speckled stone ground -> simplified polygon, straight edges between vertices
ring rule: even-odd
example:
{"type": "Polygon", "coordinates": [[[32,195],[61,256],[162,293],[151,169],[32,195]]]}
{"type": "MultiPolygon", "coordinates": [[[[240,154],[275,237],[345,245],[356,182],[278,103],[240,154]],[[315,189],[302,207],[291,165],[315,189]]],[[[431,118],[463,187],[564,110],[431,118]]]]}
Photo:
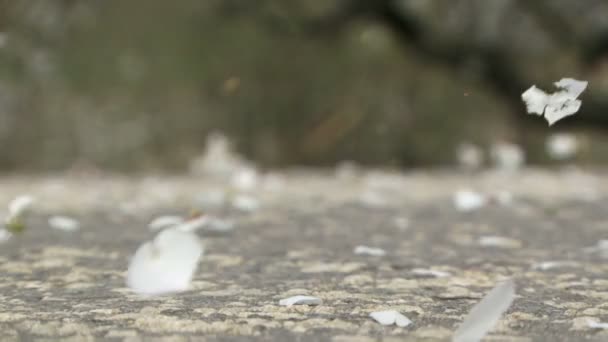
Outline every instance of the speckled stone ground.
{"type": "Polygon", "coordinates": [[[517,299],[487,340],[500,341],[608,341],[608,331],[588,328],[587,318],[608,322],[608,254],[590,247],[608,236],[608,172],[567,169],[549,171],[529,170],[508,174],[493,172],[470,174],[447,171],[398,173],[374,171],[324,172],[296,171],[265,176],[249,195],[259,200],[260,208],[249,213],[230,206],[230,201],[240,192],[221,182],[191,177],[159,177],[73,176],[3,178],[0,182],[2,204],[19,193],[29,193],[38,198],[24,234],[0,244],[0,341],[58,340],[167,341],[388,341],[447,340],[470,308],[501,279],[512,276],[517,282],[517,299]],[[187,213],[194,208],[235,222],[235,229],[229,232],[199,231],[206,248],[191,291],[169,296],[148,298],[135,295],[125,287],[124,276],[130,256],[141,243],[153,237],[146,224],[157,215],[187,213]],[[489,204],[473,213],[458,212],[452,202],[452,193],[463,186],[490,194],[508,190],[513,196],[512,204],[489,204]],[[368,318],[370,311],[396,309],[414,321],[408,328],[384,327],[368,318]],[[74,234],[50,229],[45,220],[57,213],[79,218],[83,228],[74,234]],[[323,306],[279,307],[279,299],[304,293],[322,298],[323,306]],[[388,255],[380,257],[355,255],[352,250],[359,245],[383,248],[388,255]],[[479,237],[498,236],[511,239],[509,244],[497,247],[480,246],[479,237]],[[448,277],[421,276],[412,270],[419,268],[450,272],[448,277]],[[534,267],[547,261],[569,261],[561,267],[544,270],[534,267]]]}

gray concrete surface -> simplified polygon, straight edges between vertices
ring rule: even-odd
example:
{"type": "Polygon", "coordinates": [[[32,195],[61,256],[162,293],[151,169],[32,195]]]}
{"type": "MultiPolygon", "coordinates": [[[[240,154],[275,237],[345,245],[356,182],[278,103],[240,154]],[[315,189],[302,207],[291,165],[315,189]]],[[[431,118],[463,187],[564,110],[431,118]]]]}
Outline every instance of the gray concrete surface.
{"type": "Polygon", "coordinates": [[[37,198],[25,233],[0,245],[0,341],[93,340],[124,341],[390,341],[447,340],[470,308],[501,279],[512,276],[517,282],[517,299],[487,341],[607,341],[608,330],[588,328],[586,318],[608,321],[608,265],[602,251],[587,248],[608,237],[608,205],[606,173],[567,169],[550,171],[528,170],[510,174],[488,172],[472,175],[455,172],[411,173],[367,172],[344,173],[339,177],[327,172],[293,172],[265,177],[251,195],[260,200],[260,210],[245,213],[230,206],[229,199],[238,192],[220,182],[188,177],[132,177],[102,176],[1,178],[1,203],[20,193],[29,193],[37,198]],[[236,222],[233,232],[199,231],[206,248],[190,292],[146,299],[127,290],[124,279],[129,257],[141,243],[154,236],[145,225],[157,215],[187,213],[194,208],[236,222]],[[454,190],[465,187],[488,193],[507,190],[513,194],[512,204],[492,203],[471,214],[457,211],[451,202],[454,190]],[[371,311],[396,308],[414,322],[407,328],[383,327],[368,317],[371,311]],[[82,230],[70,234],[48,228],[47,217],[63,213],[81,220],[82,230]],[[278,300],[297,294],[310,294],[324,299],[323,306],[279,307],[278,300]],[[482,247],[477,241],[482,236],[502,236],[513,240],[507,247],[482,247]],[[357,244],[383,248],[388,254],[382,257],[354,255],[357,244]],[[450,277],[438,278],[415,275],[415,267],[450,272],[450,277]],[[533,268],[539,262],[568,260],[571,264],[545,271],[533,268]],[[228,203],[210,199],[209,194],[224,190],[228,203]]]}

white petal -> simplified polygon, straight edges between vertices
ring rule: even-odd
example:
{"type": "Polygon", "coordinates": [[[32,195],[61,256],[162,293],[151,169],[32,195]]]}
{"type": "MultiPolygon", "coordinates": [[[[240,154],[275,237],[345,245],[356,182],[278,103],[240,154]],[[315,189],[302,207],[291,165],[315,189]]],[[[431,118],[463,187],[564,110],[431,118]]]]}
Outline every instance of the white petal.
{"type": "Polygon", "coordinates": [[[202,246],[197,236],[192,233],[174,229],[165,229],[159,233],[153,241],[147,242],[140,246],[131,260],[127,274],[127,285],[134,291],[141,294],[154,295],[183,291],[187,290],[203,251],[202,246]]]}
{"type": "Polygon", "coordinates": [[[533,265],[532,268],[536,270],[541,270],[543,271],[557,268],[568,267],[579,267],[580,265],[579,263],[572,261],[548,261],[539,263],[533,265]]]}
{"type": "Polygon", "coordinates": [[[359,197],[359,201],[364,205],[371,208],[379,208],[386,207],[389,203],[387,199],[383,195],[376,191],[372,190],[367,190],[362,192],[359,197]]]}
{"type": "Polygon", "coordinates": [[[416,268],[411,270],[412,273],[416,275],[423,276],[431,276],[439,278],[448,277],[452,275],[448,272],[445,272],[436,270],[426,269],[416,268]]]}
{"type": "Polygon", "coordinates": [[[386,326],[395,324],[400,327],[406,327],[413,323],[408,318],[397,311],[393,310],[388,310],[386,311],[382,311],[372,312],[370,315],[371,318],[375,320],[382,325],[386,326]]]}
{"type": "Polygon", "coordinates": [[[250,191],[257,187],[259,180],[258,172],[253,168],[247,167],[239,170],[234,173],[232,177],[232,186],[238,190],[243,191],[250,191]]]}
{"type": "Polygon", "coordinates": [[[28,195],[21,195],[12,200],[9,205],[9,219],[13,219],[18,218],[23,215],[26,210],[33,204],[34,198],[28,195]]]}
{"type": "Polygon", "coordinates": [[[354,250],[354,254],[361,255],[378,256],[382,256],[386,255],[386,251],[380,248],[375,248],[362,245],[358,245],[354,250]]]}
{"type": "Polygon", "coordinates": [[[511,305],[515,297],[515,286],[513,280],[510,279],[499,284],[486,295],[479,303],[474,306],[458,329],[454,334],[452,338],[452,342],[475,342],[479,341],[491,330],[492,330],[503,314],[511,305]]]}
{"type": "Polygon", "coordinates": [[[80,225],[79,221],[69,217],[65,216],[54,216],[49,218],[48,223],[50,227],[55,229],[62,230],[67,232],[71,232],[76,231],[80,229],[80,225]]]}
{"type": "Polygon", "coordinates": [[[559,81],[554,83],[560,90],[552,94],[547,94],[543,91],[533,86],[522,94],[522,98],[526,104],[528,113],[532,113],[542,115],[544,111],[545,118],[550,125],[565,117],[575,114],[580,109],[581,101],[576,98],[586,89],[588,82],[584,81],[580,81],[570,78],[564,78],[559,81]]]}
{"type": "Polygon", "coordinates": [[[454,204],[457,210],[465,212],[468,212],[476,210],[484,206],[488,202],[485,196],[476,192],[469,190],[464,190],[460,190],[455,193],[453,199],[454,204]]]}
{"type": "Polygon", "coordinates": [[[486,247],[510,248],[517,248],[521,247],[521,242],[518,240],[510,238],[498,236],[481,236],[478,241],[479,245],[486,247]]]}
{"type": "Polygon", "coordinates": [[[395,217],[393,220],[394,225],[399,229],[402,230],[406,230],[410,227],[410,223],[411,223],[409,219],[405,217],[395,217]]]}
{"type": "Polygon", "coordinates": [[[166,216],[162,216],[158,217],[153,220],[148,224],[148,228],[152,231],[156,231],[162,229],[174,226],[183,223],[183,218],[179,216],[172,216],[168,215],[166,216]]]}
{"type": "Polygon", "coordinates": [[[295,296],[280,300],[279,305],[283,306],[304,305],[321,305],[323,301],[319,298],[310,296],[297,295],[299,296],[295,296]]]}
{"type": "Polygon", "coordinates": [[[533,85],[532,87],[531,87],[522,94],[522,99],[526,104],[528,113],[533,114],[542,115],[548,102],[548,95],[542,90],[533,85]]]}
{"type": "Polygon", "coordinates": [[[600,322],[591,319],[587,319],[587,325],[592,329],[608,329],[608,323],[600,322]]]}
{"type": "Polygon", "coordinates": [[[519,169],[525,162],[525,154],[521,147],[515,144],[502,142],[492,145],[490,153],[494,164],[498,169],[507,171],[511,171],[519,169]]]}
{"type": "Polygon", "coordinates": [[[205,191],[200,194],[196,196],[195,201],[202,206],[206,208],[212,208],[221,207],[225,205],[227,195],[225,191],[220,189],[211,189],[206,191],[205,191]]]}
{"type": "Polygon", "coordinates": [[[7,230],[3,228],[0,228],[0,243],[2,243],[8,241],[12,237],[12,233],[11,233],[7,230]]]}
{"type": "Polygon", "coordinates": [[[574,135],[563,133],[550,135],[547,139],[546,144],[547,154],[553,159],[558,160],[562,160],[571,158],[575,156],[579,148],[579,144],[577,139],[574,135]]]}
{"type": "Polygon", "coordinates": [[[477,146],[473,144],[469,143],[463,143],[458,146],[456,153],[458,164],[462,167],[466,169],[475,169],[480,168],[484,161],[483,151],[477,146]]]}
{"type": "Polygon", "coordinates": [[[245,195],[238,195],[233,199],[232,203],[233,207],[239,210],[247,212],[253,212],[259,209],[260,205],[259,200],[256,198],[251,196],[245,195]]]}

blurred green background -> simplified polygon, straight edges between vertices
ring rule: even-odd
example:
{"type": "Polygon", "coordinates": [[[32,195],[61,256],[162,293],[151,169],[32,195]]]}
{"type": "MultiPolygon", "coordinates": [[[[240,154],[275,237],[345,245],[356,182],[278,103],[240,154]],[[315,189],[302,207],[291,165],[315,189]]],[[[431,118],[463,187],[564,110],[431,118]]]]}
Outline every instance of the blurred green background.
{"type": "Polygon", "coordinates": [[[202,153],[208,133],[220,130],[230,137],[238,151],[266,167],[297,165],[332,165],[344,159],[366,164],[410,167],[453,164],[457,144],[468,141],[484,147],[501,140],[523,145],[531,162],[547,162],[543,144],[549,133],[570,132],[582,141],[579,163],[608,162],[608,1],[602,0],[237,0],[172,1],[156,0],[0,0],[0,170],[4,172],[62,170],[81,165],[121,171],[162,170],[186,170],[190,161],[202,153]],[[549,128],[543,118],[527,115],[519,95],[533,84],[552,92],[552,83],[565,76],[590,81],[579,113],[549,128]]]}

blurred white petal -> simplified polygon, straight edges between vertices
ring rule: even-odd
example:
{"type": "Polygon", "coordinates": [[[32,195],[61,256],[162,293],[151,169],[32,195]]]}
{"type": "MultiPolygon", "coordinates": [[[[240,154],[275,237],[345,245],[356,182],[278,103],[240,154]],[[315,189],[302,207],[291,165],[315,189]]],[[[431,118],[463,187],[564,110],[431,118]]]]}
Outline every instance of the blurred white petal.
{"type": "Polygon", "coordinates": [[[147,242],[140,246],[131,260],[127,274],[127,285],[135,292],[140,294],[155,295],[184,291],[188,289],[194,273],[198,265],[199,260],[203,252],[203,248],[197,236],[192,233],[174,229],[165,229],[159,233],[153,241],[147,242]]]}
{"type": "Polygon", "coordinates": [[[8,220],[20,218],[31,206],[34,202],[34,198],[28,195],[22,195],[17,197],[10,202],[9,207],[8,220]]]}
{"type": "Polygon", "coordinates": [[[304,305],[321,305],[323,301],[319,298],[310,296],[297,295],[299,296],[295,296],[280,300],[279,305],[283,306],[304,305]]]}
{"type": "Polygon", "coordinates": [[[546,144],[547,153],[552,159],[559,160],[563,160],[571,158],[575,156],[579,148],[579,144],[576,136],[569,134],[563,133],[550,135],[547,139],[546,144]]]}
{"type": "Polygon", "coordinates": [[[488,202],[485,196],[476,192],[469,190],[458,190],[454,195],[453,199],[454,205],[457,210],[465,212],[470,212],[478,209],[484,206],[488,202]]]}
{"type": "Polygon", "coordinates": [[[80,229],[80,225],[79,221],[70,217],[64,216],[54,216],[49,218],[48,223],[50,227],[59,230],[70,232],[76,231],[80,229]]]}
{"type": "Polygon", "coordinates": [[[406,327],[413,323],[412,321],[397,311],[393,310],[389,310],[385,311],[381,311],[373,312],[369,316],[382,325],[388,326],[389,325],[396,325],[400,327],[406,327]]]}
{"type": "Polygon", "coordinates": [[[492,330],[503,314],[511,305],[515,297],[515,286],[513,280],[510,279],[499,284],[486,295],[479,303],[474,306],[458,329],[454,334],[452,338],[452,342],[479,342],[488,332],[492,330]]]}
{"type": "Polygon", "coordinates": [[[384,250],[380,248],[375,248],[362,245],[358,245],[354,250],[354,254],[360,255],[377,256],[385,256],[386,254],[385,250],[384,250]]]}

